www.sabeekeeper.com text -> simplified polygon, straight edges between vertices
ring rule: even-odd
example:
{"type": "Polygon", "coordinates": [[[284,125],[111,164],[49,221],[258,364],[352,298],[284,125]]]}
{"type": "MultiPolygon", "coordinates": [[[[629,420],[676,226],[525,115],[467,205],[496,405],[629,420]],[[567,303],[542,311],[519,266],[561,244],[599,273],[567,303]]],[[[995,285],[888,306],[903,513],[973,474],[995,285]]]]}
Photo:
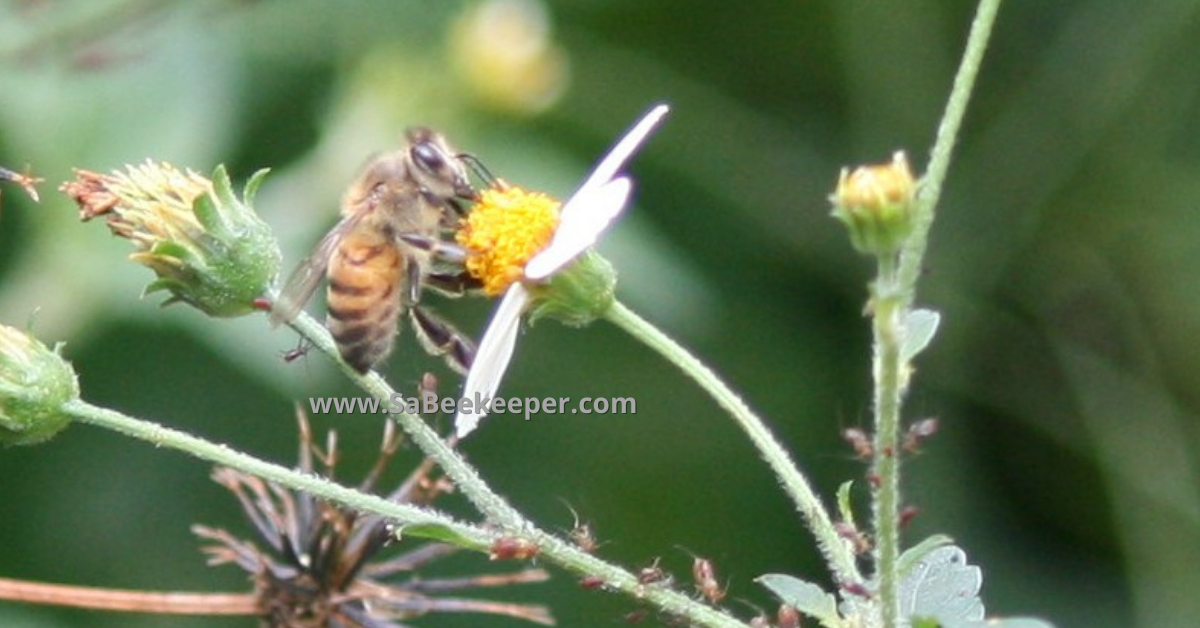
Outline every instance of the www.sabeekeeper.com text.
{"type": "Polygon", "coordinates": [[[405,397],[396,392],[387,400],[370,397],[309,397],[310,411],[314,414],[435,414],[439,413],[454,414],[460,411],[470,413],[485,406],[488,414],[524,414],[527,420],[530,415],[539,413],[554,414],[636,414],[636,400],[631,397],[583,397],[573,403],[571,397],[484,397],[477,394],[474,399],[468,397],[458,398],[449,397],[441,398],[432,393],[425,393],[418,397],[405,397]]]}

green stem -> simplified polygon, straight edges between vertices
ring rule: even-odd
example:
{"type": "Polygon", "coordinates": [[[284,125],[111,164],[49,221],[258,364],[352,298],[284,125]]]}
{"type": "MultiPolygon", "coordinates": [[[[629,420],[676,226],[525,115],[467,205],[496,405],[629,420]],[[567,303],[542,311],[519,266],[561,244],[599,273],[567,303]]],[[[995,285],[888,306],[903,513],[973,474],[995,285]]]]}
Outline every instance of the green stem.
{"type": "MultiPolygon", "coordinates": [[[[505,530],[517,532],[531,525],[521,514],[490,488],[475,469],[428,425],[420,417],[405,413],[391,415],[426,455],[435,460],[453,482],[458,490],[493,524],[505,530]]],[[[381,376],[374,372],[363,375],[351,368],[338,358],[339,353],[333,340],[325,328],[309,315],[303,312],[288,324],[314,346],[331,357],[348,378],[364,390],[384,402],[391,402],[397,393],[381,376]]]]}
{"type": "Polygon", "coordinates": [[[862,580],[848,543],[838,535],[828,513],[804,476],[761,419],[708,367],[662,332],[619,302],[615,302],[605,317],[641,342],[657,352],[691,378],[727,412],[747,434],[779,479],[817,540],[818,545],[838,583],[860,585],[862,580]]]}
{"type": "MultiPolygon", "coordinates": [[[[532,542],[539,547],[539,558],[557,564],[578,574],[595,577],[602,581],[606,589],[624,592],[655,607],[663,616],[683,618],[688,624],[704,628],[747,628],[745,624],[723,611],[700,603],[690,597],[663,584],[641,584],[634,574],[594,556],[538,527],[492,491],[479,474],[445,441],[419,417],[407,414],[396,414],[396,419],[423,452],[439,464],[456,486],[487,518],[489,522],[508,533],[532,542]]],[[[362,375],[347,366],[338,357],[338,350],[327,330],[307,314],[302,313],[289,325],[315,347],[331,357],[349,378],[366,391],[382,400],[390,401],[395,393],[391,386],[376,373],[362,375]]],[[[496,534],[492,533],[489,539],[496,539],[496,534]]]]}
{"type": "MultiPolygon", "coordinates": [[[[443,514],[350,489],[313,474],[301,472],[263,461],[221,445],[155,423],[134,418],[78,400],[65,403],[62,410],[77,421],[109,429],[163,447],[178,450],[203,460],[259,477],[272,483],[293,490],[306,492],[314,496],[349,508],[382,516],[407,525],[428,525],[447,530],[473,549],[486,551],[497,537],[496,531],[456,521],[443,514]]],[[[641,584],[635,575],[602,560],[530,524],[526,529],[517,532],[521,537],[537,544],[540,550],[539,557],[581,574],[598,576],[608,589],[621,591],[651,604],[666,616],[686,618],[689,624],[709,628],[746,628],[745,624],[721,610],[704,605],[681,593],[661,584],[641,584]]]]}
{"type": "Polygon", "coordinates": [[[922,268],[928,241],[928,234],[935,216],[935,210],[951,161],[953,147],[957,139],[1000,5],[1002,0],[981,0],[971,27],[963,58],[958,69],[947,105],[939,126],[930,161],[925,173],[918,196],[914,232],[907,241],[901,256],[900,285],[909,289],[909,303],[922,268]]]}
{"type": "Polygon", "coordinates": [[[907,310],[895,290],[894,273],[881,261],[879,278],[875,284],[873,302],[874,357],[873,361],[875,432],[871,478],[873,489],[872,505],[876,540],[874,549],[883,627],[898,626],[899,606],[897,591],[899,575],[897,568],[899,553],[899,447],[900,411],[904,389],[900,349],[905,331],[901,318],[907,310]]]}
{"type": "Polygon", "coordinates": [[[900,483],[899,454],[900,411],[905,390],[908,365],[901,362],[901,349],[906,331],[906,320],[912,304],[928,244],[928,235],[952,157],[952,153],[988,43],[1001,0],[981,0],[937,135],[929,164],[917,197],[913,231],[901,253],[898,266],[890,256],[879,259],[879,275],[874,284],[872,298],[874,349],[873,377],[875,382],[874,399],[875,438],[871,480],[875,484],[872,503],[876,535],[875,561],[882,626],[894,628],[901,623],[897,590],[898,584],[900,483]]]}

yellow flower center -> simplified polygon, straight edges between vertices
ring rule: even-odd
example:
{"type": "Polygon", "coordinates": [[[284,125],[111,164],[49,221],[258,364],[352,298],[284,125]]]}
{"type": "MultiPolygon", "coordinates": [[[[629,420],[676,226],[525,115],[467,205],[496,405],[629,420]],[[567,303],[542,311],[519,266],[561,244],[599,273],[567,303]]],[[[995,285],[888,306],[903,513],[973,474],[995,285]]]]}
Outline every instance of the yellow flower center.
{"type": "Polygon", "coordinates": [[[463,221],[456,235],[457,242],[471,253],[465,263],[469,275],[483,282],[483,293],[493,297],[504,293],[511,284],[523,276],[525,263],[548,245],[559,223],[559,202],[543,194],[501,184],[483,191],[479,201],[463,221]]]}

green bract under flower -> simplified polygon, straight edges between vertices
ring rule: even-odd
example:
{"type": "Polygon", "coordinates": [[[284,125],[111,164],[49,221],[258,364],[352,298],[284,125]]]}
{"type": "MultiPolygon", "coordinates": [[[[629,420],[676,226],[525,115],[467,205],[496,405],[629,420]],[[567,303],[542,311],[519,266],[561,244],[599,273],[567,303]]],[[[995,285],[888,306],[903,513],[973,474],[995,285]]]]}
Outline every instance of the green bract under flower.
{"type": "Polygon", "coordinates": [[[571,327],[582,327],[590,324],[605,314],[614,303],[617,274],[611,263],[593,250],[587,250],[570,265],[550,277],[546,283],[530,285],[532,296],[527,316],[531,324],[544,317],[553,318],[571,327]]]}
{"type": "Polygon", "coordinates": [[[254,311],[253,301],[266,292],[279,270],[281,255],[277,243],[268,226],[258,218],[251,206],[253,196],[267,171],[258,171],[247,183],[240,201],[233,192],[231,183],[223,166],[216,167],[211,181],[192,171],[182,172],[168,164],[150,162],[108,174],[77,170],[76,179],[60,187],[79,204],[82,221],[103,215],[114,234],[132,241],[137,249],[129,258],[154,270],[158,278],[146,287],[145,293],[166,290],[172,295],[163,305],[184,301],[211,316],[240,316],[254,311]]]}
{"type": "Polygon", "coordinates": [[[71,418],[61,411],[63,404],[78,398],[79,388],[73,368],[58,354],[58,346],[53,351],[27,333],[0,324],[0,443],[7,445],[29,445],[47,440],[67,426],[71,418]]]}

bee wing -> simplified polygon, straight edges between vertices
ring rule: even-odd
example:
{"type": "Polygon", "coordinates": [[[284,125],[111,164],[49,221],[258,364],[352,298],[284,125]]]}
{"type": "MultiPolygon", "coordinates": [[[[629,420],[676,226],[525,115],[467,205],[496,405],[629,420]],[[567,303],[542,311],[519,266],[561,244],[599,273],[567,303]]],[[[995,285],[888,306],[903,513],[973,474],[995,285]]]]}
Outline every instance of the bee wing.
{"type": "Polygon", "coordinates": [[[344,236],[355,228],[365,212],[357,212],[343,218],[318,244],[312,253],[299,264],[289,277],[273,306],[269,318],[270,325],[274,327],[292,320],[296,317],[310,299],[325,276],[331,258],[344,236]]]}

